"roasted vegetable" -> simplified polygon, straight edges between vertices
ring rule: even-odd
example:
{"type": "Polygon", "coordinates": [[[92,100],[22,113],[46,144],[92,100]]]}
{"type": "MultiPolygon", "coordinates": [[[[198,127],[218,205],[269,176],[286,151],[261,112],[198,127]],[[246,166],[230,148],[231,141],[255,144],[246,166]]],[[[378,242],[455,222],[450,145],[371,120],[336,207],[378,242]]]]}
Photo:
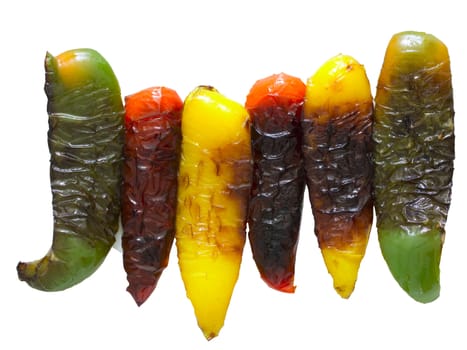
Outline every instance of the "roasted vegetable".
{"type": "Polygon", "coordinates": [[[285,292],[294,292],[295,260],[300,228],[305,181],[301,147],[301,131],[300,122],[306,86],[300,79],[281,73],[260,80],[255,83],[248,94],[245,106],[249,112],[251,123],[252,150],[254,165],[248,220],[249,231],[248,235],[254,259],[262,278],[270,287],[285,292]]]}
{"type": "Polygon", "coordinates": [[[397,282],[415,300],[425,303],[436,299],[440,294],[439,267],[447,217],[450,204],[455,145],[454,140],[454,113],[449,54],[446,46],[433,35],[417,32],[403,32],[394,35],[388,44],[379,78],[375,102],[375,125],[374,129],[375,153],[375,204],[379,242],[384,258],[397,282]]]}
{"type": "Polygon", "coordinates": [[[167,267],[175,233],[175,221],[177,197],[177,177],[180,153],[181,135],[181,117],[183,102],[174,90],[164,87],[156,87],[146,89],[125,98],[125,137],[122,206],[122,223],[123,227],[122,244],[124,266],[129,284],[127,289],[139,306],[152,294],[163,271],[167,267]]]}
{"type": "Polygon", "coordinates": [[[369,83],[363,66],[350,56],[338,55],[323,64],[313,76],[308,80],[302,125],[303,131],[303,150],[309,196],[315,223],[315,232],[328,271],[333,278],[335,290],[344,298],[348,298],[354,290],[360,264],[365,254],[373,219],[372,177],[373,173],[371,132],[373,120],[373,102],[369,83]]]}
{"type": "Polygon", "coordinates": [[[123,121],[124,111],[118,82],[108,62],[96,51],[89,49],[78,49],[65,52],[55,57],[47,53],[45,61],[46,78],[45,89],[48,100],[47,108],[49,117],[48,145],[51,156],[50,165],[50,177],[53,200],[54,228],[52,245],[49,251],[42,259],[28,263],[20,262],[17,267],[19,278],[34,288],[47,291],[64,290],[86,279],[100,266],[114,242],[119,222],[120,202],[121,169],[123,154],[123,121]]]}
{"type": "Polygon", "coordinates": [[[199,326],[208,340],[218,335],[224,321],[233,290],[237,280],[246,238],[245,228],[246,224],[248,200],[251,184],[252,164],[250,142],[249,116],[243,106],[225,97],[212,87],[200,86],[193,90],[185,99],[182,120],[182,152],[179,170],[178,198],[176,224],[176,243],[181,274],[188,297],[192,303],[199,326]]]}

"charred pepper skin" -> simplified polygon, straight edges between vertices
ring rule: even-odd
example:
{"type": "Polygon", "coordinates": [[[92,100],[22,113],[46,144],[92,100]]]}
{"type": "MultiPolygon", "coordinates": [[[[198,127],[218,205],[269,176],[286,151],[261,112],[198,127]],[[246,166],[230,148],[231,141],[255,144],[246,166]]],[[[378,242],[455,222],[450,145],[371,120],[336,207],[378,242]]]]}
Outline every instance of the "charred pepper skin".
{"type": "Polygon", "coordinates": [[[208,341],[217,336],[223,325],[234,288],[238,278],[246,236],[246,225],[252,170],[250,130],[248,113],[242,105],[225,97],[212,87],[206,86],[198,86],[185,98],[182,118],[182,151],[179,170],[178,198],[176,224],[176,244],[180,270],[188,298],[192,303],[199,327],[208,341]]]}
{"type": "Polygon", "coordinates": [[[164,87],[153,87],[141,91],[125,98],[125,138],[122,195],[122,224],[123,228],[122,241],[123,261],[129,284],[127,290],[133,297],[138,306],[142,305],[153,292],[163,271],[168,265],[171,248],[174,242],[177,195],[177,180],[181,142],[181,117],[183,102],[174,90],[164,87]]]}
{"type": "Polygon", "coordinates": [[[45,89],[48,100],[47,108],[49,117],[48,143],[51,156],[50,163],[50,177],[53,200],[53,241],[50,250],[42,259],[28,263],[20,262],[17,267],[19,279],[28,283],[31,287],[46,291],[60,291],[76,285],[91,275],[101,264],[114,243],[119,224],[120,206],[121,167],[123,152],[123,119],[124,111],[118,81],[108,62],[97,52],[91,49],[77,49],[65,52],[55,57],[47,53],[45,61],[46,78],[45,89]]]}
{"type": "Polygon", "coordinates": [[[392,274],[402,288],[415,300],[422,303],[432,302],[440,296],[440,262],[445,233],[445,225],[450,205],[455,152],[454,135],[454,112],[449,53],[447,47],[433,35],[419,32],[402,32],[394,35],[388,44],[379,78],[375,100],[375,126],[374,130],[375,152],[375,208],[379,242],[383,256],[392,274]]]}
{"type": "Polygon", "coordinates": [[[279,291],[291,293],[295,291],[294,281],[296,256],[302,212],[305,182],[302,154],[302,136],[300,123],[306,87],[300,79],[286,74],[280,73],[258,80],[251,89],[244,104],[250,116],[253,163],[253,175],[248,218],[248,236],[254,260],[262,278],[268,286],[279,291]]]}
{"type": "Polygon", "coordinates": [[[370,86],[364,67],[351,56],[338,55],[325,62],[307,82],[307,87],[302,124],[303,134],[303,151],[309,197],[315,222],[315,232],[326,267],[333,279],[334,289],[342,298],[349,298],[355,286],[361,261],[365,254],[373,221],[373,203],[372,188],[373,168],[371,139],[374,110],[370,86]]]}

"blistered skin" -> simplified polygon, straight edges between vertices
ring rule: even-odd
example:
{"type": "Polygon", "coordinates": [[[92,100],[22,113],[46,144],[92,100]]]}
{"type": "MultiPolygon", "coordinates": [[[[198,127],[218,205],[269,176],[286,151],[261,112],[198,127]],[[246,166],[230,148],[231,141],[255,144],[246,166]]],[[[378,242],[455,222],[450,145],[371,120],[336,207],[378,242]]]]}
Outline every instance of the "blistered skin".
{"type": "Polygon", "coordinates": [[[181,274],[188,297],[192,303],[199,326],[208,340],[218,335],[222,327],[239,272],[246,235],[245,231],[252,170],[251,157],[249,119],[247,111],[239,104],[225,97],[212,87],[200,86],[191,92],[185,100],[182,118],[182,152],[179,170],[179,180],[176,225],[176,243],[181,274]]]}
{"type": "Polygon", "coordinates": [[[50,155],[50,180],[53,199],[54,232],[52,245],[49,251],[42,259],[28,263],[18,263],[18,277],[34,288],[47,291],[64,290],[82,281],[92,274],[101,264],[115,241],[114,236],[118,229],[120,206],[121,167],[123,146],[123,107],[118,82],[109,65],[98,52],[88,49],[78,49],[63,53],[57,57],[47,54],[45,61],[46,77],[45,90],[48,100],[49,127],[48,140],[50,155]]]}
{"type": "Polygon", "coordinates": [[[122,244],[124,266],[129,284],[127,289],[133,297],[138,305],[142,304],[153,292],[163,271],[167,267],[175,233],[175,222],[177,195],[177,177],[180,154],[181,134],[181,117],[183,102],[174,90],[163,87],[156,87],[146,89],[125,98],[125,138],[122,195],[122,223],[123,227],[122,244]]]}
{"type": "Polygon", "coordinates": [[[375,103],[376,108],[374,136],[375,146],[375,206],[379,239],[383,255],[394,277],[405,291],[418,302],[429,302],[435,300],[440,292],[439,267],[447,217],[450,204],[454,156],[454,114],[449,55],[446,46],[438,39],[431,35],[417,32],[402,32],[393,36],[388,45],[379,79],[375,103]]]}
{"type": "Polygon", "coordinates": [[[269,286],[280,291],[292,293],[295,289],[294,280],[296,255],[301,219],[305,180],[301,150],[301,131],[300,122],[305,92],[305,85],[300,79],[281,73],[257,81],[251,89],[246,101],[246,107],[250,115],[253,163],[253,176],[248,219],[248,236],[255,262],[262,278],[269,286]]]}
{"type": "Polygon", "coordinates": [[[372,180],[373,173],[371,133],[373,120],[373,103],[368,80],[363,67],[350,56],[338,55],[327,62],[308,80],[302,124],[303,132],[303,151],[309,196],[315,223],[315,231],[321,251],[329,273],[333,276],[335,290],[344,298],[348,298],[354,289],[360,264],[364,256],[368,241],[373,218],[372,180]]]}

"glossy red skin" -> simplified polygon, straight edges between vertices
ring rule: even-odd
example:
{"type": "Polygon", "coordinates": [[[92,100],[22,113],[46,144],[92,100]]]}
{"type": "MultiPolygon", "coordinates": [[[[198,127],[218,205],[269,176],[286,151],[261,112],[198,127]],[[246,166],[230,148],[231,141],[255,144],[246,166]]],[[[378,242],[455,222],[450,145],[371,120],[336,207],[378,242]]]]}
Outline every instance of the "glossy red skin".
{"type": "Polygon", "coordinates": [[[296,254],[299,236],[305,180],[301,148],[300,118],[302,111],[306,86],[300,79],[281,73],[256,81],[247,98],[246,107],[250,115],[251,123],[252,151],[254,168],[248,218],[249,232],[248,236],[254,259],[261,276],[268,286],[279,291],[290,293],[295,292],[294,279],[296,254]]]}
{"type": "Polygon", "coordinates": [[[181,115],[183,103],[175,91],[164,87],[155,87],[146,89],[125,98],[125,139],[122,196],[122,218],[123,232],[122,239],[123,261],[129,284],[127,290],[133,297],[139,306],[147,300],[154,290],[163,271],[167,267],[170,253],[174,238],[177,194],[177,176],[180,153],[181,135],[181,115]]]}

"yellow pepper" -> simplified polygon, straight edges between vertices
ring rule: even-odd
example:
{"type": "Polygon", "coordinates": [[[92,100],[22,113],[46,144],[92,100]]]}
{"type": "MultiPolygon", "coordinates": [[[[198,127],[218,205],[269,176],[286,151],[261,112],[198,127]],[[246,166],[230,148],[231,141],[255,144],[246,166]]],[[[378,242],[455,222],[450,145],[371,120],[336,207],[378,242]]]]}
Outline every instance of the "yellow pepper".
{"type": "Polygon", "coordinates": [[[327,269],[333,278],[335,290],[344,298],[348,298],[354,290],[360,264],[366,249],[373,220],[372,178],[373,174],[371,135],[373,119],[373,103],[369,83],[363,66],[350,56],[338,55],[323,64],[307,83],[302,125],[303,133],[303,150],[308,189],[315,222],[315,231],[327,269]]]}
{"type": "Polygon", "coordinates": [[[246,223],[248,200],[251,185],[252,167],[250,143],[249,115],[243,106],[221,95],[216,89],[206,86],[199,86],[188,95],[184,103],[182,119],[182,151],[179,172],[178,199],[176,223],[176,243],[181,274],[188,297],[192,303],[199,326],[208,340],[218,335],[223,325],[234,287],[237,282],[246,235],[246,223]]]}

